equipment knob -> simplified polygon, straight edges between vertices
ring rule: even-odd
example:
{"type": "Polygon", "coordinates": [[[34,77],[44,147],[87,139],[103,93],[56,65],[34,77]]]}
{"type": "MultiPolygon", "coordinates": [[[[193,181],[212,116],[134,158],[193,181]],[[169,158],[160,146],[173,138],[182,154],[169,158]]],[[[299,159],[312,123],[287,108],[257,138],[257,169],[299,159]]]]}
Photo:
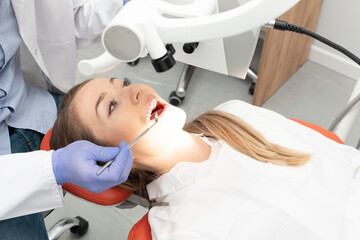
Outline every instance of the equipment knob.
{"type": "Polygon", "coordinates": [[[192,43],[187,43],[183,45],[183,51],[188,54],[192,54],[198,46],[199,44],[198,42],[194,42],[192,43]]]}
{"type": "Polygon", "coordinates": [[[174,52],[175,54],[175,49],[171,44],[167,44],[166,46],[167,52],[164,56],[158,59],[152,59],[151,61],[157,73],[158,72],[164,72],[170,69],[174,66],[176,62],[173,56],[174,52]]]}

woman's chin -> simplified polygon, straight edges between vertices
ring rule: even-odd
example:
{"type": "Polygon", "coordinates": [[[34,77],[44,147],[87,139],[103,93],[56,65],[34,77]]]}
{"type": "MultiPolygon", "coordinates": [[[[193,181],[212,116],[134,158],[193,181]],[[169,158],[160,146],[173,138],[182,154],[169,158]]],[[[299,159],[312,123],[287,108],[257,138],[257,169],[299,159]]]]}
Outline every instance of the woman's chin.
{"type": "Polygon", "coordinates": [[[185,111],[179,108],[172,106],[168,106],[166,110],[163,114],[163,115],[159,120],[158,124],[160,125],[162,120],[165,127],[170,131],[173,129],[180,130],[182,129],[185,123],[186,119],[186,115],[185,111]]]}
{"type": "Polygon", "coordinates": [[[137,147],[148,153],[152,153],[149,155],[160,155],[164,153],[165,149],[172,149],[177,146],[178,141],[178,137],[183,133],[182,129],[185,123],[186,117],[185,112],[181,109],[171,106],[169,106],[160,116],[157,124],[144,136],[143,141],[139,141],[139,145],[135,146],[134,150],[137,150],[137,147]]]}

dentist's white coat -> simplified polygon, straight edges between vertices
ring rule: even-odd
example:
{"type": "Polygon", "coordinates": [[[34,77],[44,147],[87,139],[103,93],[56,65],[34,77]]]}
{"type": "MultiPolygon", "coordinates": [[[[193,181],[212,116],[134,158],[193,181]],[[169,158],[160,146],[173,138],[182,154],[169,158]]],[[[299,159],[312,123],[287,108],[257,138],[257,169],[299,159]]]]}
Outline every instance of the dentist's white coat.
{"type": "MultiPolygon", "coordinates": [[[[48,80],[61,91],[65,92],[75,85],[76,67],[76,49],[88,45],[99,37],[104,27],[121,8],[123,4],[121,0],[11,0],[18,23],[19,31],[24,43],[34,59],[48,80]]],[[[56,183],[51,162],[51,152],[37,151],[28,153],[5,155],[0,156],[0,191],[2,196],[0,200],[0,220],[33,213],[63,206],[62,190],[56,183]]]]}

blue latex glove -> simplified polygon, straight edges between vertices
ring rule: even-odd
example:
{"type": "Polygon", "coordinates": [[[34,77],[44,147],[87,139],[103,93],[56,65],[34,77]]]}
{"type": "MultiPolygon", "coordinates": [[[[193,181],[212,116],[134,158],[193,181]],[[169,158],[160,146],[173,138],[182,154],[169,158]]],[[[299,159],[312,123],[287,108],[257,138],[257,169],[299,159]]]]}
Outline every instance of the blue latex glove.
{"type": "Polygon", "coordinates": [[[101,192],[126,181],[132,167],[133,159],[131,149],[127,149],[127,143],[123,141],[120,143],[119,148],[115,147],[101,147],[90,142],[86,141],[77,141],[53,152],[52,159],[53,169],[57,183],[62,186],[65,183],[70,183],[86,189],[95,193],[101,192]],[[112,159],[115,159],[112,164],[99,175],[95,174],[101,167],[96,164],[96,161],[106,162],[112,159]]]}

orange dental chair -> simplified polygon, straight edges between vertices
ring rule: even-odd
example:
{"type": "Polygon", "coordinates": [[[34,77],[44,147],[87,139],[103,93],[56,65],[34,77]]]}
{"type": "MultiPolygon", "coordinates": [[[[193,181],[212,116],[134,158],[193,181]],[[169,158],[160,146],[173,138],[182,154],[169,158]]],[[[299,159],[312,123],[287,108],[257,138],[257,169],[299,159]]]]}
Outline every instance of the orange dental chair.
{"type": "MultiPolygon", "coordinates": [[[[96,204],[106,206],[115,206],[124,203],[132,194],[132,192],[120,189],[114,187],[103,192],[96,194],[72,184],[67,183],[62,186],[64,190],[76,196],[96,204]]],[[[131,229],[128,236],[128,240],[152,240],[150,226],[148,222],[148,214],[145,214],[131,229]]],[[[335,134],[319,126],[299,120],[290,119],[312,129],[333,140],[339,143],[343,144],[342,140],[335,134]]],[[[43,139],[40,150],[50,150],[49,142],[52,130],[50,130],[43,139]]],[[[70,229],[75,234],[78,230],[79,226],[70,221],[70,227],[65,227],[65,230],[70,229]]],[[[49,239],[51,239],[51,234],[49,234],[49,239]]],[[[64,220],[62,223],[64,224],[64,220]]],[[[56,227],[54,226],[52,229],[56,227]]],[[[61,234],[64,232],[63,230],[61,234]]]]}

